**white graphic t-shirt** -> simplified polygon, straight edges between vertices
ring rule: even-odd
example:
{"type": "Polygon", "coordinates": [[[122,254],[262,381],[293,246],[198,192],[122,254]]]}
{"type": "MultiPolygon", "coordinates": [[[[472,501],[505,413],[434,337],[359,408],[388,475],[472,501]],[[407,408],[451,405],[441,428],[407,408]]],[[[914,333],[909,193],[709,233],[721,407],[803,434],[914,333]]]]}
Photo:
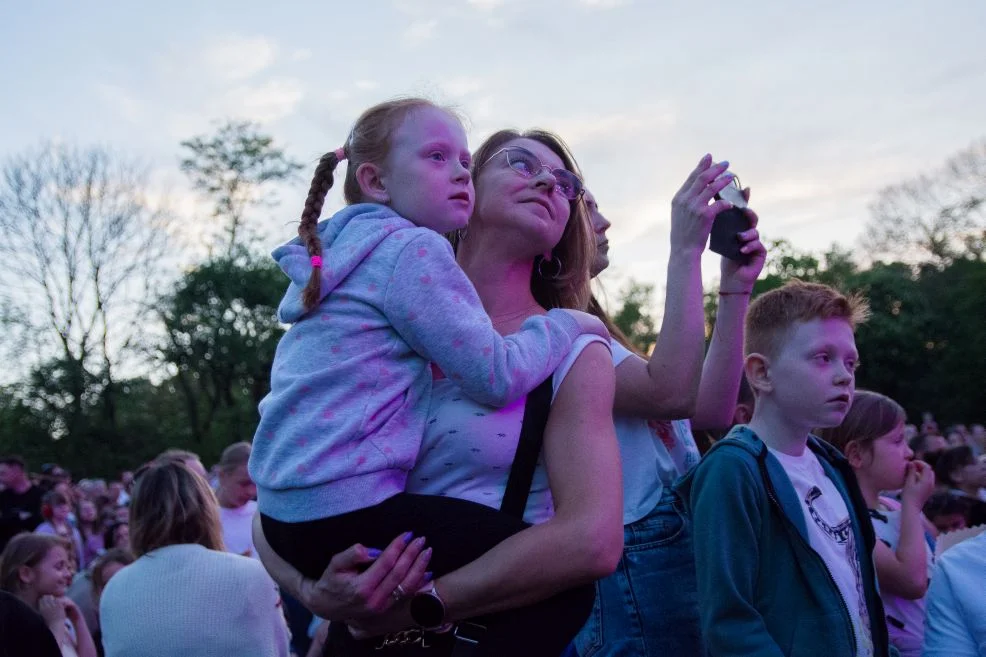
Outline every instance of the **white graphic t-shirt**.
{"type": "Polygon", "coordinates": [[[820,462],[810,449],[806,448],[801,456],[791,456],[773,449],[769,450],[780,462],[791,481],[802,506],[811,547],[820,555],[828,568],[846,604],[852,621],[857,643],[857,656],[870,657],[874,654],[858,553],[849,513],[844,501],[834,484],[826,475],[820,462]]]}

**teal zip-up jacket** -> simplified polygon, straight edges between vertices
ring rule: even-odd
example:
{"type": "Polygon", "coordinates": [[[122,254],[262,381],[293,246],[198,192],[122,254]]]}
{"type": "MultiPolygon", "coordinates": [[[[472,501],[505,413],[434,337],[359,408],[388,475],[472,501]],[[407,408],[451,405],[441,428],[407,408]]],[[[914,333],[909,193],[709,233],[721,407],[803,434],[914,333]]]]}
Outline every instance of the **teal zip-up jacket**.
{"type": "MultiPolygon", "coordinates": [[[[771,657],[856,657],[855,634],[847,606],[823,559],[810,546],[805,519],[794,488],[783,467],[757,435],[743,424],[711,448],[702,461],[674,485],[692,521],[702,630],[712,657],[744,656],[771,657]]],[[[833,447],[812,436],[807,446],[818,456],[824,470],[842,496],[850,513],[857,546],[863,546],[859,556],[875,656],[889,656],[889,641],[872,558],[875,537],[864,500],[847,460],[833,447]]]]}

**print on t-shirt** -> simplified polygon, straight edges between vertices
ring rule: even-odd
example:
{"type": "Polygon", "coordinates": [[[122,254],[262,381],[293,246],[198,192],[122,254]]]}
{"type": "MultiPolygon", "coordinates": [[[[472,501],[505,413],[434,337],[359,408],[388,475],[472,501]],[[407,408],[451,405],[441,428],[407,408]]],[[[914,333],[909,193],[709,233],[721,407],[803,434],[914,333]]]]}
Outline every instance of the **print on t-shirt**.
{"type": "Polygon", "coordinates": [[[816,507],[815,502],[824,495],[818,486],[813,486],[808,492],[804,500],[810,516],[819,530],[830,539],[845,550],[846,560],[850,565],[854,576],[858,602],[857,612],[860,623],[864,629],[864,641],[868,648],[865,654],[872,654],[871,631],[865,600],[865,592],[863,587],[862,576],[857,554],[851,520],[848,515],[837,524],[833,526],[826,521],[816,507]]]}
{"type": "Polygon", "coordinates": [[[874,652],[860,564],[868,555],[859,555],[850,510],[834,482],[827,475],[821,463],[809,447],[799,455],[791,455],[769,448],[771,453],[781,464],[789,478],[797,497],[803,504],[802,511],[809,544],[822,560],[840,593],[853,626],[857,646],[856,653],[859,657],[871,657],[874,652]]]}

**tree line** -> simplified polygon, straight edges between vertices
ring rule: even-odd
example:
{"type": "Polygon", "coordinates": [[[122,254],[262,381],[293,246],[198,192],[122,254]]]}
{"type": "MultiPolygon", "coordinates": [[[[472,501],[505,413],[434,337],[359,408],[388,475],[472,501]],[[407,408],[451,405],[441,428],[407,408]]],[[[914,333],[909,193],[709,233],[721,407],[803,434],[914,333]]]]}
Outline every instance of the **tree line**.
{"type": "MultiPolygon", "coordinates": [[[[277,184],[294,180],[302,167],[254,123],[226,122],[213,133],[182,141],[179,166],[212,209],[200,222],[206,257],[175,275],[181,232],[177,217],[152,195],[147,172],[132,160],[105,149],[49,144],[5,159],[0,180],[0,350],[7,365],[0,397],[0,453],[20,453],[35,466],[57,461],[81,476],[108,476],[172,447],[192,449],[210,463],[231,442],[251,439],[257,422],[257,404],[269,388],[270,365],[283,328],[274,315],[284,289],[284,276],[258,245],[256,223],[278,204],[272,193],[277,184]]],[[[980,373],[986,363],[986,140],[955,155],[942,167],[881,191],[871,207],[871,217],[856,253],[835,245],[822,255],[799,251],[783,240],[771,243],[766,275],[756,284],[755,295],[795,278],[823,282],[868,296],[874,315],[857,333],[862,360],[858,385],[882,391],[900,401],[914,418],[931,409],[942,422],[986,420],[986,390],[980,373]]],[[[657,324],[650,308],[654,288],[631,281],[620,295],[613,319],[645,351],[657,336],[657,324]]],[[[710,332],[714,318],[716,294],[708,293],[706,307],[710,332]]]]}

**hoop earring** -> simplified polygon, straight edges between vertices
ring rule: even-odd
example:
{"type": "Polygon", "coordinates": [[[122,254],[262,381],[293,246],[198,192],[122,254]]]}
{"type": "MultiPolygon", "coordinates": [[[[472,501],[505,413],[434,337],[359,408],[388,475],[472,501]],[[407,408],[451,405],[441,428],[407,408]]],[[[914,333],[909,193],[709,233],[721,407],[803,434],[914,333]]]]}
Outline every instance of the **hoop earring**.
{"type": "Polygon", "coordinates": [[[540,277],[550,280],[554,280],[558,279],[562,271],[562,262],[560,258],[553,254],[550,261],[555,267],[555,271],[549,275],[546,275],[543,270],[543,265],[546,261],[542,256],[537,265],[537,272],[540,277]]]}

